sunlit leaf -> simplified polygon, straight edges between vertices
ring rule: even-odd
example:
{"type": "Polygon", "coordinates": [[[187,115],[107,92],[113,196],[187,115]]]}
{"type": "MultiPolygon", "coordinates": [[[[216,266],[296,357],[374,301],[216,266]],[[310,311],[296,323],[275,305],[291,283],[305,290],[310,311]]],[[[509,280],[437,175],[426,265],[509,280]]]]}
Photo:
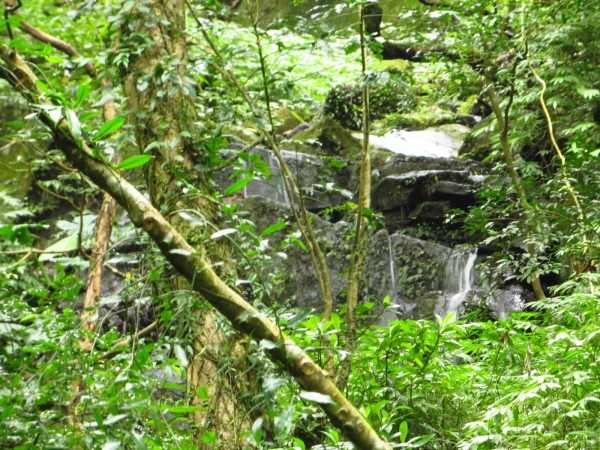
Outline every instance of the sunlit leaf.
{"type": "Polygon", "coordinates": [[[117,117],[105,123],[92,139],[92,143],[98,141],[111,134],[115,132],[122,127],[126,120],[124,117],[117,117]]]}
{"type": "Polygon", "coordinates": [[[148,155],[144,154],[145,155],[135,155],[131,157],[127,158],[118,165],[114,168],[117,170],[128,170],[140,167],[146,164],[153,158],[152,155],[148,155]]]}

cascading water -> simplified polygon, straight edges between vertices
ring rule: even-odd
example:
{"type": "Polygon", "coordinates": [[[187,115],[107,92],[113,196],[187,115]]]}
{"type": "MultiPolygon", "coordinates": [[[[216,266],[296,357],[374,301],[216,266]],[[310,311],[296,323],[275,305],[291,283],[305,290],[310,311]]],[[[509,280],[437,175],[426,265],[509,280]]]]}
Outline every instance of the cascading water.
{"type": "Polygon", "coordinates": [[[394,257],[392,243],[391,234],[388,234],[389,261],[390,274],[391,284],[389,296],[392,304],[396,304],[397,295],[396,278],[395,274],[394,257]]]}
{"type": "Polygon", "coordinates": [[[451,255],[446,266],[443,287],[445,304],[441,316],[444,317],[454,312],[453,320],[458,320],[459,308],[466,299],[469,292],[472,289],[474,280],[474,268],[477,256],[476,250],[470,250],[456,249],[451,255]]]}

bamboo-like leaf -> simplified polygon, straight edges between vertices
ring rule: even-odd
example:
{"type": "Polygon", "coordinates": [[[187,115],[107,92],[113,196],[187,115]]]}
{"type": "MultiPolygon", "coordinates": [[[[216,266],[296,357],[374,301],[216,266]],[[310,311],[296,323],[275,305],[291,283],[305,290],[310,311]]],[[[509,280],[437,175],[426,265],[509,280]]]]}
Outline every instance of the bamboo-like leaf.
{"type": "Polygon", "coordinates": [[[77,98],[76,102],[74,106],[74,109],[76,109],[88,98],[90,90],[88,86],[84,85],[80,85],[77,90],[77,98]]]}
{"type": "Polygon", "coordinates": [[[252,181],[252,177],[245,177],[247,178],[242,178],[238,179],[235,183],[229,186],[225,191],[224,195],[226,196],[231,195],[236,192],[242,189],[251,181],[252,181]]]}
{"type": "Polygon", "coordinates": [[[311,401],[322,404],[335,404],[335,401],[328,395],[324,395],[320,393],[316,392],[301,392],[299,395],[300,397],[305,399],[306,400],[311,401]]]}
{"type": "Polygon", "coordinates": [[[125,122],[125,118],[121,117],[117,117],[105,123],[92,139],[92,142],[96,142],[100,140],[106,136],[111,134],[117,131],[125,122]]]}
{"type": "Polygon", "coordinates": [[[135,168],[140,167],[148,163],[152,159],[152,155],[136,155],[123,160],[119,165],[114,168],[117,170],[129,170],[135,168]]]}
{"type": "Polygon", "coordinates": [[[216,232],[211,235],[211,239],[215,240],[216,239],[223,236],[237,232],[237,230],[236,229],[228,228],[229,229],[224,229],[216,232]]]}
{"type": "Polygon", "coordinates": [[[281,221],[272,225],[271,225],[261,232],[261,236],[267,236],[281,230],[287,226],[287,224],[285,221],[281,221]]]}

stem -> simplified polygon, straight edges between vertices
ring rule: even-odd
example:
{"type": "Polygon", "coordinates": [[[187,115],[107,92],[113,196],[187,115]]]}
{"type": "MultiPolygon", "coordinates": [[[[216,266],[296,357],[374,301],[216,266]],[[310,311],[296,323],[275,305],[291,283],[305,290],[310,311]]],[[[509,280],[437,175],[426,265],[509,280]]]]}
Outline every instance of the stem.
{"type": "Polygon", "coordinates": [[[346,338],[345,349],[347,356],[342,362],[339,376],[335,382],[341,390],[346,386],[351,371],[352,359],[352,353],[356,346],[356,320],[355,311],[357,306],[360,283],[364,275],[368,235],[368,219],[363,216],[364,209],[370,209],[371,187],[371,165],[369,147],[370,110],[369,93],[369,87],[366,79],[368,65],[367,46],[365,36],[365,18],[363,6],[359,6],[361,54],[362,69],[364,80],[362,91],[362,118],[363,146],[360,175],[358,201],[358,208],[356,222],[356,230],[354,236],[348,273],[347,295],[346,304],[347,308],[346,323],[346,338]]]}
{"type": "MultiPolygon", "coordinates": [[[[498,123],[498,132],[500,139],[503,154],[509,176],[517,193],[519,203],[523,210],[527,227],[528,233],[531,234],[534,227],[534,220],[531,212],[532,208],[528,202],[526,194],[521,182],[519,175],[514,164],[508,138],[508,115],[514,96],[514,85],[512,86],[509,101],[504,115],[500,107],[499,100],[494,87],[492,77],[488,70],[485,75],[487,86],[487,92],[495,115],[498,123]]],[[[531,280],[533,289],[537,299],[547,298],[544,293],[538,276],[536,270],[531,271],[531,280]]],[[[528,243],[527,248],[529,254],[534,260],[538,256],[534,243],[528,243]]],[[[516,63],[513,72],[513,77],[516,69],[516,63]]]]}

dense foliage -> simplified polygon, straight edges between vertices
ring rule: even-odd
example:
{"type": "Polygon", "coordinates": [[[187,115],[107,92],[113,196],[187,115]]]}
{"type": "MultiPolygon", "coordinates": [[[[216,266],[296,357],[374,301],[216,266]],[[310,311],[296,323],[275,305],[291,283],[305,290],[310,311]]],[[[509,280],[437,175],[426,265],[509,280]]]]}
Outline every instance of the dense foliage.
{"type": "MultiPolygon", "coordinates": [[[[391,2],[402,11],[392,17],[385,1],[381,36],[399,46],[418,49],[419,60],[403,62],[384,60],[382,37],[369,37],[371,67],[363,74],[358,56],[360,34],[355,26],[357,1],[329,2],[328,7],[305,5],[284,16],[260,2],[244,0],[237,10],[212,0],[193,3],[201,21],[187,17],[188,77],[177,76],[178,56],[165,60],[148,83],[161,84],[160,96],[169,96],[168,86],[178,86],[194,99],[197,130],[188,136],[200,150],[194,168],[173,167],[177,195],[206,197],[217,205],[222,224],[206,223],[199,211],[176,210],[184,225],[205,227],[192,237],[194,245],[221,238],[231,239],[238,279],[227,280],[325,366],[345,360],[346,310],[341,306],[328,318],[278,297],[285,276],[270,255],[274,250],[281,259],[291,246],[306,247],[300,232],[290,231],[277,249],[271,248],[270,235],[292,229],[281,217],[262,230],[236,208],[234,197],[199,191],[191,182],[198,173],[211,177],[226,165],[239,180],[272,177],[263,161],[243,153],[244,165],[219,151],[235,138],[261,143],[272,125],[261,120],[219,68],[214,50],[202,38],[205,30],[228,62],[223,71],[235,74],[260,111],[269,113],[278,132],[330,112],[348,128],[361,129],[362,87],[372,87],[371,117],[375,131],[394,126],[420,128],[466,117],[478,98],[486,102],[493,83],[508,129],[509,148],[528,202],[519,201],[517,185],[508,181],[497,117],[493,114],[476,125],[475,137],[485,138],[484,155],[478,147],[468,156],[480,156],[490,173],[474,207],[447,217],[476,245],[484,246],[490,258],[479,268],[490,289],[512,282],[529,283],[539,274],[549,298],[528,304],[525,311],[492,322],[481,304],[457,322],[450,317],[429,321],[395,320],[387,326],[370,325],[380,313],[376,303],[367,298],[357,309],[360,327],[345,395],[394,447],[443,449],[556,448],[588,449],[600,446],[599,306],[597,264],[599,216],[600,91],[597,66],[600,54],[600,4],[596,1],[532,2],[472,0],[461,2],[391,2]]],[[[11,120],[1,125],[6,147],[28,144],[17,159],[0,162],[0,448],[49,448],[156,449],[227,445],[227,438],[201,428],[190,413],[210,411],[208,386],[185,387],[186,370],[197,353],[192,343],[198,320],[192,313],[208,306],[177,282],[165,257],[118,212],[107,257],[116,290],[98,302],[99,327],[91,333],[80,325],[81,299],[101,196],[94,186],[74,170],[54,146],[47,128],[28,112],[8,83],[0,82],[0,100],[17,109],[11,120]],[[124,341],[157,320],[152,332],[124,341]],[[83,338],[93,342],[93,353],[80,346],[83,338]],[[115,251],[130,245],[127,257],[115,251]],[[190,403],[194,394],[207,404],[190,403]]],[[[136,148],[135,130],[121,85],[131,59],[142,52],[148,36],[138,35],[116,46],[123,28],[133,27],[133,13],[153,19],[152,2],[39,2],[21,6],[9,20],[0,20],[0,43],[27,57],[41,79],[47,98],[79,119],[69,125],[81,139],[98,141],[99,157],[112,164],[120,157],[132,183],[146,190],[143,149],[136,148]],[[72,45],[83,55],[70,59],[20,30],[21,18],[72,45]],[[99,108],[114,100],[119,118],[103,126],[99,108]],[[92,75],[85,68],[86,62],[97,68],[92,75]],[[102,79],[112,79],[110,91],[102,79]]],[[[219,356],[213,379],[232,379],[252,421],[231,426],[244,436],[245,445],[260,448],[351,448],[343,434],[332,426],[317,404],[327,400],[300,389],[291,376],[267,358],[275,343],[244,337],[240,340],[245,370],[232,357],[219,356]]],[[[354,220],[357,207],[348,202],[328,216],[354,220]]],[[[218,317],[213,324],[232,340],[227,352],[236,353],[231,326],[218,317]]],[[[389,307],[389,299],[375,299],[389,307]]]]}

